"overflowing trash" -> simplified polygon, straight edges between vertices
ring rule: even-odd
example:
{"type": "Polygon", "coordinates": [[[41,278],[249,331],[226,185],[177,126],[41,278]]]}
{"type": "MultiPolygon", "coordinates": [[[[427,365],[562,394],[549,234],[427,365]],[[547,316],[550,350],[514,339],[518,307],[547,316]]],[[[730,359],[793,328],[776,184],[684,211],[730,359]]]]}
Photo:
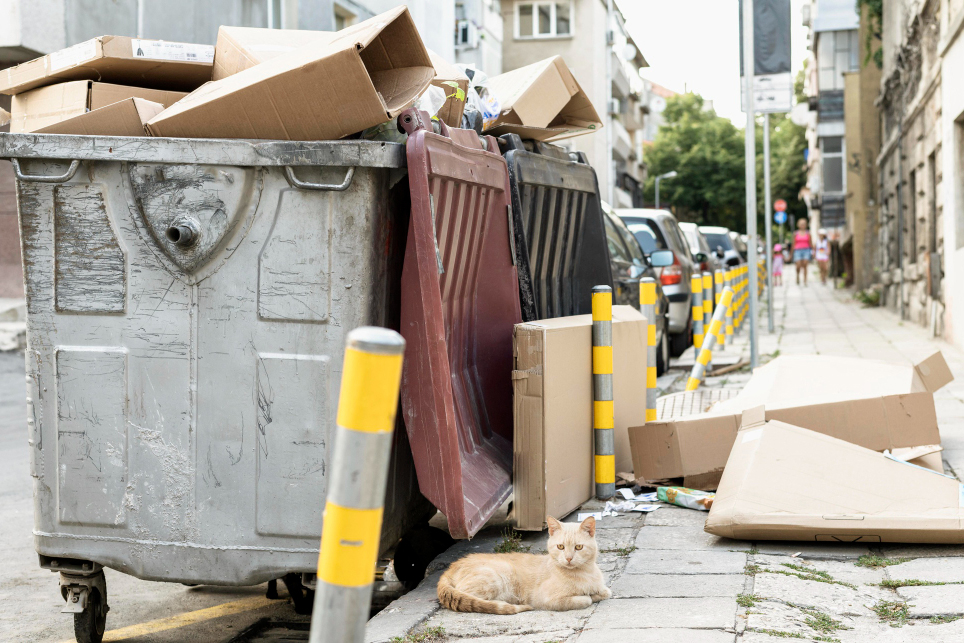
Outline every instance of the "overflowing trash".
{"type": "Polygon", "coordinates": [[[709,511],[713,504],[716,494],[703,491],[691,489],[683,487],[659,487],[657,491],[657,497],[661,501],[687,508],[703,511],[709,511]]]}

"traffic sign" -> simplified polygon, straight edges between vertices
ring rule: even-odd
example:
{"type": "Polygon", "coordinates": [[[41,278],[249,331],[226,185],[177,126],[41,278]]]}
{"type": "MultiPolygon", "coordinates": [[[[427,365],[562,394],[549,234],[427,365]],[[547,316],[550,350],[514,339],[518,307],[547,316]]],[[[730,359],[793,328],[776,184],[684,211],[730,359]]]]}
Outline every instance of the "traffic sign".
{"type": "Polygon", "coordinates": [[[786,212],[781,210],[777,210],[774,214],[774,222],[779,225],[782,225],[786,222],[787,218],[786,212]]]}
{"type": "Polygon", "coordinates": [[[785,212],[787,208],[787,202],[782,199],[777,199],[774,203],[774,210],[781,212],[785,212]]]}

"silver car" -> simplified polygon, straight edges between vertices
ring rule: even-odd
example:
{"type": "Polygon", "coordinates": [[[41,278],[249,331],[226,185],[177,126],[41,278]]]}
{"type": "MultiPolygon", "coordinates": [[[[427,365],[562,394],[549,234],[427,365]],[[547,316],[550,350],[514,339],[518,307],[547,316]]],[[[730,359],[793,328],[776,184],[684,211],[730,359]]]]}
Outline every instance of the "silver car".
{"type": "Polygon", "coordinates": [[[696,223],[688,222],[680,222],[679,225],[690,248],[692,256],[697,260],[701,272],[707,271],[713,273],[716,269],[724,267],[719,258],[713,253],[705,236],[700,232],[699,227],[696,223]]]}
{"type": "Polygon", "coordinates": [[[744,263],[743,257],[738,251],[733,242],[728,228],[717,226],[700,226],[700,230],[706,238],[709,244],[711,249],[721,261],[726,269],[744,263]]]}
{"type": "Polygon", "coordinates": [[[659,270],[659,279],[669,302],[670,353],[675,357],[681,355],[692,343],[691,276],[698,267],[676,219],[670,212],[664,210],[648,209],[624,209],[616,211],[640,243],[644,251],[648,254],[654,249],[668,249],[674,253],[674,263],[659,270]]]}

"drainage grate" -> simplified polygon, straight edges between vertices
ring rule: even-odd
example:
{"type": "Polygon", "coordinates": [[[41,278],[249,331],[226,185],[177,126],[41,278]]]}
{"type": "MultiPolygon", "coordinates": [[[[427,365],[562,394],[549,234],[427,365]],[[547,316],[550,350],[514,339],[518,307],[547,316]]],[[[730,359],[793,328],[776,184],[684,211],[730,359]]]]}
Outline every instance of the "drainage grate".
{"type": "Polygon", "coordinates": [[[310,621],[301,622],[280,620],[271,618],[262,618],[231,639],[228,643],[285,643],[309,641],[310,621]]]}

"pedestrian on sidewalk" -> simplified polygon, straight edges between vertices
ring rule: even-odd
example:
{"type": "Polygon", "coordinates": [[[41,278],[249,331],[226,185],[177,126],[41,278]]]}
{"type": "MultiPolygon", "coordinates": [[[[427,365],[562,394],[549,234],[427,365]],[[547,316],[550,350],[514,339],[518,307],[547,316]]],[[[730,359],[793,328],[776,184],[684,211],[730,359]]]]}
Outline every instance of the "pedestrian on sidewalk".
{"type": "Polygon", "coordinates": [[[818,267],[822,284],[826,285],[828,277],[830,252],[829,242],[827,238],[827,234],[825,229],[822,228],[818,230],[818,240],[815,245],[815,257],[818,267]]]}
{"type": "Polygon", "coordinates": [[[773,276],[773,286],[782,286],[782,274],[784,263],[783,246],[779,243],[774,245],[772,264],[773,276]]]}
{"type": "Polygon", "coordinates": [[[806,218],[800,218],[797,223],[797,230],[794,234],[793,239],[793,259],[796,266],[796,284],[800,285],[801,272],[803,275],[803,285],[807,286],[807,269],[812,257],[813,241],[808,229],[808,223],[806,218]]]}

